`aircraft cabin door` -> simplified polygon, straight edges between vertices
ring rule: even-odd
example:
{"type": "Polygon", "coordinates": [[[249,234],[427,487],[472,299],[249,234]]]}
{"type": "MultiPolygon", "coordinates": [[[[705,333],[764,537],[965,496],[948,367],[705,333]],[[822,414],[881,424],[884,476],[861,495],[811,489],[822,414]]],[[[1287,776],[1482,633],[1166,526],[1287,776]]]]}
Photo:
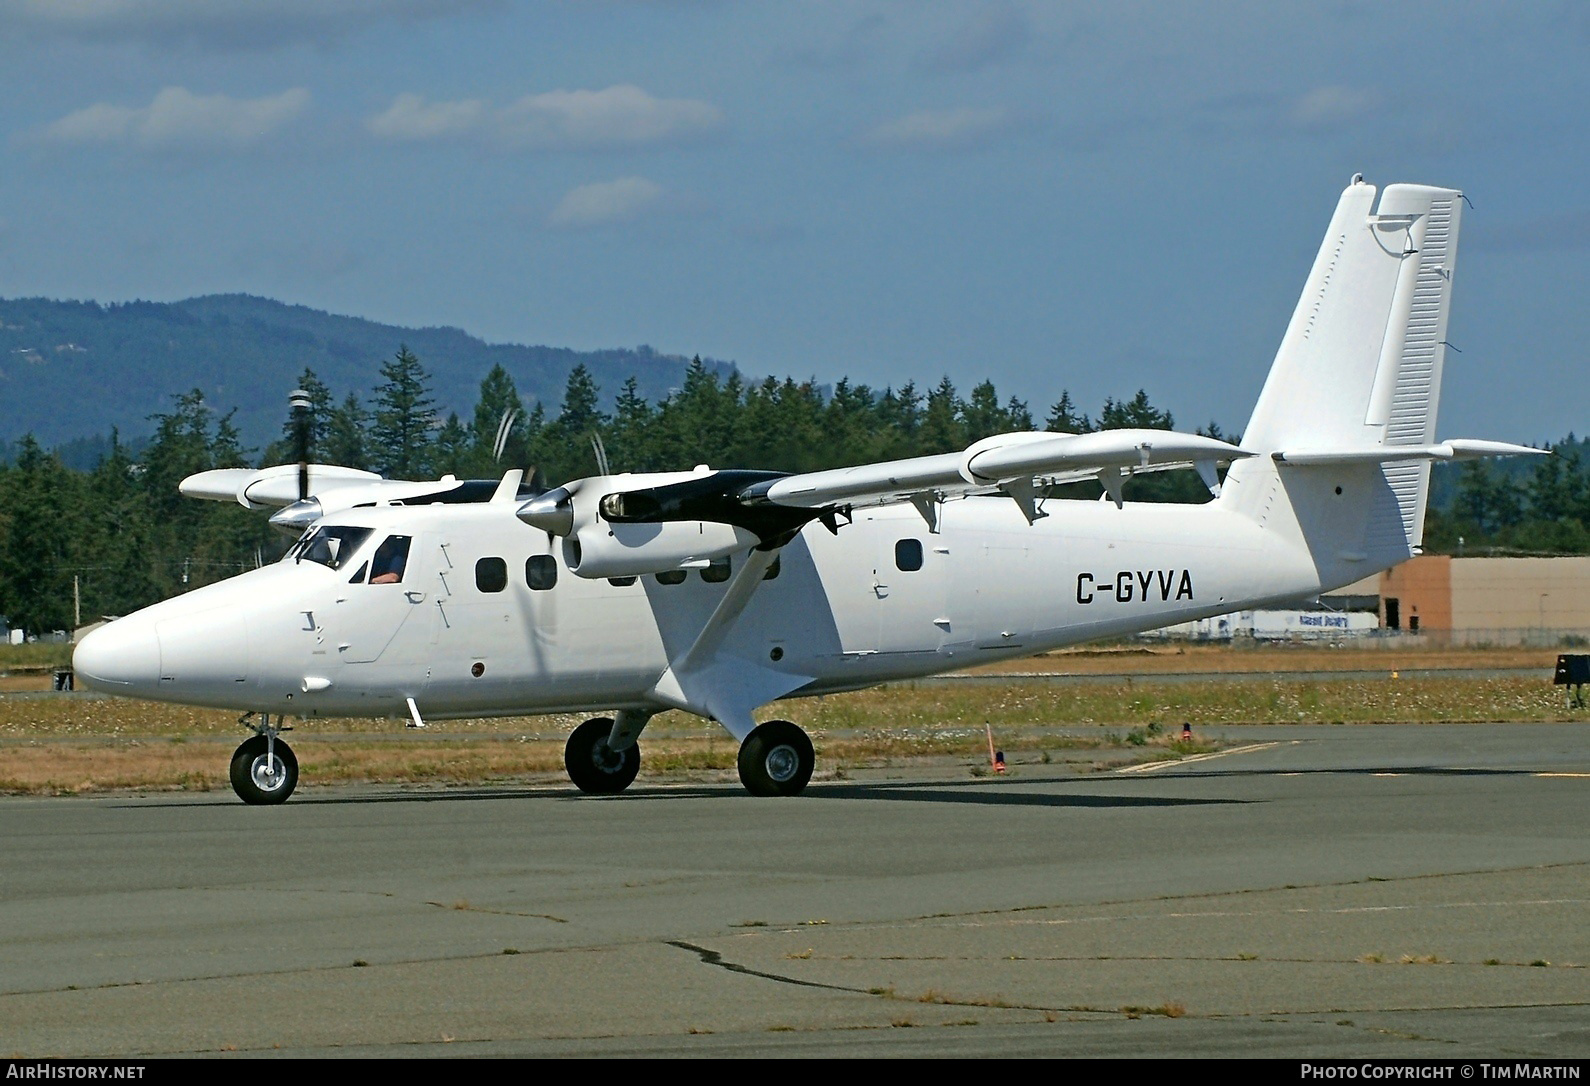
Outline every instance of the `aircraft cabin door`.
{"type": "Polygon", "coordinates": [[[340,657],[345,664],[371,663],[380,658],[408,623],[423,621],[413,616],[425,610],[430,594],[418,562],[410,562],[423,545],[423,538],[392,533],[379,543],[369,559],[356,569],[338,597],[336,632],[340,657]]]}
{"type": "Polygon", "coordinates": [[[928,534],[921,520],[883,520],[879,523],[872,589],[878,622],[878,651],[885,653],[937,653],[951,626],[946,609],[946,588],[949,571],[948,553],[939,536],[928,534]]]}
{"type": "Polygon", "coordinates": [[[1033,579],[1033,557],[1028,542],[1008,536],[993,535],[989,539],[973,544],[972,580],[975,585],[975,639],[978,650],[1013,650],[1026,647],[1034,634],[1035,594],[1041,590],[1033,579]]]}

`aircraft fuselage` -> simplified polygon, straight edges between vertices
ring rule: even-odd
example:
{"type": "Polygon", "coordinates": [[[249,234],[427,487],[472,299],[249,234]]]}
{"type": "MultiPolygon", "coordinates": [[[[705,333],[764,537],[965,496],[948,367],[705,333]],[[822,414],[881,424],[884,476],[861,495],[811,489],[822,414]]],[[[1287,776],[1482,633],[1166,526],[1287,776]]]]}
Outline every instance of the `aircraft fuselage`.
{"type": "MultiPolygon", "coordinates": [[[[613,581],[570,574],[547,534],[519,522],[510,504],[359,508],[324,521],[371,528],[371,534],[336,568],[295,557],[160,603],[103,628],[79,649],[77,670],[95,688],[130,696],[298,716],[409,716],[409,698],[430,718],[662,707],[650,693],[664,669],[689,647],[725,592],[723,566],[613,581]],[[355,568],[394,533],[412,537],[407,566],[398,583],[353,582],[355,568]]],[[[775,575],[763,581],[721,646],[725,663],[790,687],[781,696],[817,694],[957,669],[1304,595],[1321,588],[1307,554],[1221,507],[1048,500],[1045,515],[1029,526],[1014,502],[996,495],[945,502],[936,533],[910,505],[863,510],[835,535],[813,523],[781,551],[775,575]]]]}

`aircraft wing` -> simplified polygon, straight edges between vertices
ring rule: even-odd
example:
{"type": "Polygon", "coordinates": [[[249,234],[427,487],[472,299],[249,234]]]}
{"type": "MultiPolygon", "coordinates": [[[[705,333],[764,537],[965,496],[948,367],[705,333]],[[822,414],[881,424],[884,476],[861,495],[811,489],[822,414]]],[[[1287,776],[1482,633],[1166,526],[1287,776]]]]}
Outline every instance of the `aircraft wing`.
{"type": "Polygon", "coordinates": [[[982,439],[963,451],[791,475],[762,471],[708,470],[660,476],[600,476],[575,481],[528,501],[517,511],[520,520],[577,544],[567,551],[571,568],[583,576],[609,576],[616,569],[594,556],[625,551],[625,567],[671,569],[682,563],[702,562],[746,545],[739,534],[727,534],[713,544],[697,533],[684,533],[674,546],[654,532],[614,532],[609,526],[693,522],[713,523],[739,529],[766,545],[778,546],[814,518],[835,529],[854,507],[910,501],[935,531],[940,501],[973,493],[1002,493],[1013,499],[1030,523],[1043,515],[1036,507],[1039,487],[1096,477],[1119,506],[1123,481],[1130,474],[1193,466],[1213,492],[1218,492],[1217,464],[1255,454],[1214,438],[1161,430],[1127,429],[1077,435],[1042,432],[1014,432],[982,439]]]}
{"type": "MultiPolygon", "coordinates": [[[[259,469],[235,468],[209,470],[184,478],[178,486],[184,496],[219,501],[236,501],[247,508],[283,507],[299,500],[299,468],[295,463],[259,469]]],[[[311,464],[309,468],[309,495],[318,496],[349,487],[365,487],[386,481],[377,473],[332,465],[311,464]]]]}
{"type": "Polygon", "coordinates": [[[741,492],[741,499],[801,508],[892,503],[927,493],[939,498],[997,488],[1019,490],[1099,476],[1114,497],[1123,473],[1197,466],[1212,486],[1215,464],[1254,455],[1249,451],[1213,438],[1170,431],[1125,429],[1073,435],[1042,432],[1017,432],[986,438],[959,452],[798,474],[756,484],[741,492]]]}
{"type": "MultiPolygon", "coordinates": [[[[373,472],[331,465],[307,465],[307,496],[300,498],[300,466],[290,463],[256,470],[244,468],[216,469],[185,477],[178,486],[184,496],[220,501],[235,501],[249,509],[276,507],[279,511],[270,517],[270,524],[292,535],[302,531],[327,514],[366,504],[415,501],[421,499],[450,500],[449,495],[462,491],[465,499],[473,495],[460,480],[450,474],[434,481],[389,480],[373,472]]],[[[516,493],[523,472],[512,471],[497,488],[508,487],[510,494],[516,493]]]]}

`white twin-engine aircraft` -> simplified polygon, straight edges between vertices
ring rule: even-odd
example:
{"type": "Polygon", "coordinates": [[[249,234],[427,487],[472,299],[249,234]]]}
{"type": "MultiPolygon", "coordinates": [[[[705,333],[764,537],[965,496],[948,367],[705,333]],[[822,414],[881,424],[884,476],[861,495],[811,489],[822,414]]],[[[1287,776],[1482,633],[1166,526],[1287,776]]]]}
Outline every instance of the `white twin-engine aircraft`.
{"type": "Polygon", "coordinates": [[[814,773],[813,744],[796,724],[756,716],[777,699],[854,689],[1314,595],[1400,563],[1420,550],[1431,461],[1536,452],[1500,442],[1434,439],[1462,193],[1402,183],[1380,192],[1357,176],[1344,192],[1240,445],[1172,431],[1000,434],[959,452],[801,474],[738,470],[598,475],[543,492],[525,487],[519,470],[497,482],[405,482],[323,465],[208,471],[183,481],[185,495],[281,508],[273,522],[306,530],[282,561],[149,607],[91,633],[75,651],[76,673],[100,692],[240,710],[255,733],[235,751],[230,780],[245,803],[283,803],[297,785],[297,761],[279,734],[286,717],[390,716],[422,727],[425,719],[614,710],[578,726],[566,744],[567,773],[581,791],[621,792],[640,770],[639,736],[652,715],[672,707],[716,720],[740,742],[739,777],[753,795],[796,795],[814,773]],[[1193,466],[1216,496],[1202,506],[1123,502],[1128,475],[1193,466]],[[1048,486],[1096,476],[1105,488],[1099,503],[1045,498],[1048,486]]]}

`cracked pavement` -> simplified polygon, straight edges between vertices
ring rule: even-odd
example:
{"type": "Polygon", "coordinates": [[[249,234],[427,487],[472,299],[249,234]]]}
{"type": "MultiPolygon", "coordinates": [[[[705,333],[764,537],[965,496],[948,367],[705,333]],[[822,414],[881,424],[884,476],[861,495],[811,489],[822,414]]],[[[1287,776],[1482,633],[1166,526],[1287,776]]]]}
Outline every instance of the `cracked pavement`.
{"type": "Polygon", "coordinates": [[[247,808],[220,794],[0,801],[0,1051],[8,1055],[952,1055],[1580,1056],[1590,1052],[1590,837],[1582,826],[1590,784],[1590,728],[1568,724],[1231,729],[1244,751],[1147,773],[1078,775],[1063,767],[1027,767],[1005,778],[881,771],[867,779],[816,784],[800,799],[751,799],[732,786],[647,783],[620,797],[592,799],[563,788],[307,789],[283,808],[247,808]]]}

